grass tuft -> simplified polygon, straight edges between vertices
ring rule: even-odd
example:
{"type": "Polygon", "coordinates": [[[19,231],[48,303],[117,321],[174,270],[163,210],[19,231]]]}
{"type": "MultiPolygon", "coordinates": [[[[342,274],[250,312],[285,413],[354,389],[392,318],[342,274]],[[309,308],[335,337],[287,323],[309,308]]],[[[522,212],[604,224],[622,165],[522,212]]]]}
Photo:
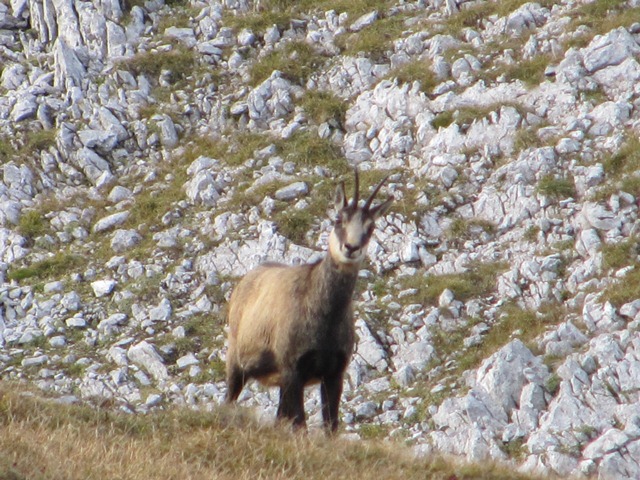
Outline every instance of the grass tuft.
{"type": "Polygon", "coordinates": [[[420,90],[426,93],[431,93],[434,88],[440,83],[436,75],[430,68],[430,63],[425,61],[411,61],[411,62],[396,68],[387,75],[390,78],[395,78],[401,83],[412,83],[416,81],[420,82],[420,90]]]}
{"type": "Polygon", "coordinates": [[[315,123],[320,124],[326,122],[335,122],[339,126],[343,126],[348,105],[345,101],[341,99],[331,92],[327,92],[315,90],[308,90],[302,100],[302,107],[308,115],[315,123]]]}
{"type": "Polygon", "coordinates": [[[402,289],[416,289],[416,293],[407,299],[429,305],[436,305],[439,297],[445,289],[451,290],[457,300],[465,301],[471,298],[486,296],[494,290],[497,276],[500,272],[506,269],[506,264],[499,262],[495,263],[479,263],[471,266],[466,272],[454,274],[435,275],[423,276],[417,275],[402,279],[402,289]]]}
{"type": "Polygon", "coordinates": [[[558,199],[573,197],[576,195],[575,186],[574,182],[572,178],[557,178],[555,175],[551,174],[540,179],[537,188],[537,192],[542,195],[558,199]]]}
{"type": "Polygon", "coordinates": [[[371,25],[356,33],[341,36],[337,38],[336,43],[341,50],[342,54],[350,56],[356,56],[361,52],[363,53],[374,62],[381,62],[386,58],[387,54],[392,48],[392,42],[401,36],[404,29],[404,19],[400,16],[393,16],[379,19],[371,25]]]}
{"type": "Polygon", "coordinates": [[[192,74],[197,62],[195,52],[192,50],[180,44],[172,45],[171,50],[165,51],[152,51],[140,53],[129,59],[120,62],[120,68],[126,69],[137,75],[143,74],[151,78],[156,80],[162,71],[170,71],[169,82],[174,84],[192,74]]]}
{"type": "Polygon", "coordinates": [[[286,44],[284,48],[272,51],[260,59],[251,67],[250,74],[250,83],[255,86],[258,85],[271,76],[272,73],[277,70],[281,72],[283,77],[290,81],[301,85],[305,85],[307,80],[313,72],[317,70],[324,62],[326,59],[316,52],[312,46],[305,42],[301,41],[293,41],[286,44]]]}
{"type": "Polygon", "coordinates": [[[11,268],[8,272],[8,279],[17,281],[32,278],[43,280],[65,274],[82,263],[81,257],[60,253],[52,257],[35,263],[30,266],[21,268],[11,268]]]}

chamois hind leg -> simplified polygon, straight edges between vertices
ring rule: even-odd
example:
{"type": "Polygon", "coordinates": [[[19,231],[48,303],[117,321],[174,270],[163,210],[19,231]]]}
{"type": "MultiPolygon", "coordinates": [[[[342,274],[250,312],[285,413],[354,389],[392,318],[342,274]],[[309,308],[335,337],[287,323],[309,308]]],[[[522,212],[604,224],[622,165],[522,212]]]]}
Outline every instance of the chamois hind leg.
{"type": "Polygon", "coordinates": [[[333,433],[338,429],[339,415],[339,404],[343,387],[343,373],[332,375],[324,378],[321,384],[321,392],[322,410],[323,422],[325,429],[328,433],[333,433]]]}
{"type": "Polygon", "coordinates": [[[227,385],[227,390],[225,398],[225,403],[229,404],[235,401],[238,397],[246,381],[245,373],[238,365],[227,365],[227,377],[226,381],[227,385]]]}
{"type": "Polygon", "coordinates": [[[306,424],[303,396],[304,390],[304,386],[298,375],[293,375],[288,378],[284,379],[280,389],[280,395],[279,404],[277,412],[277,419],[281,420],[286,419],[292,421],[294,429],[305,428],[306,424]]]}

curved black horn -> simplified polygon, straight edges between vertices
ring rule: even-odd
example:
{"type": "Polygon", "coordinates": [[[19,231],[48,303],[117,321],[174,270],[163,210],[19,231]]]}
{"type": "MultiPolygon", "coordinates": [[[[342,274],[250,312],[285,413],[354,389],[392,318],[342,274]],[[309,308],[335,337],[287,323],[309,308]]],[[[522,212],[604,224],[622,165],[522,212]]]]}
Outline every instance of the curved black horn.
{"type": "Polygon", "coordinates": [[[367,200],[363,208],[364,212],[368,211],[370,206],[376,195],[382,186],[389,177],[391,175],[387,175],[376,187],[372,193],[367,200]]]}
{"type": "Polygon", "coordinates": [[[352,198],[351,206],[357,208],[357,207],[359,200],[359,177],[357,168],[354,168],[355,179],[355,183],[353,199],[352,198]]]}

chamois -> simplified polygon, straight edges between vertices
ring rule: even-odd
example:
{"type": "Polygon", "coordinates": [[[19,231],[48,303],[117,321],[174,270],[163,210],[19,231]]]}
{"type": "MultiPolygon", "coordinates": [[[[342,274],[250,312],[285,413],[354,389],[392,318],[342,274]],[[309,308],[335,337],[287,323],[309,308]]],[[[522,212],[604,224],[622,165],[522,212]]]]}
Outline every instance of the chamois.
{"type": "Polygon", "coordinates": [[[226,367],[227,386],[226,403],[232,403],[236,400],[247,380],[254,378],[264,385],[280,387],[277,419],[292,422],[294,428],[306,427],[303,397],[304,386],[320,383],[323,424],[328,433],[335,432],[338,426],[339,403],[343,387],[343,377],[354,350],[354,329],[352,299],[357,276],[377,219],[385,213],[393,201],[392,197],[372,208],[374,198],[388,177],[379,183],[361,208],[358,204],[359,178],[355,169],[355,192],[351,202],[347,201],[344,183],[338,184],[334,199],[337,215],[329,238],[328,253],[320,260],[314,263],[291,266],[275,263],[266,263],[247,273],[233,291],[229,305],[229,331],[226,367]]]}

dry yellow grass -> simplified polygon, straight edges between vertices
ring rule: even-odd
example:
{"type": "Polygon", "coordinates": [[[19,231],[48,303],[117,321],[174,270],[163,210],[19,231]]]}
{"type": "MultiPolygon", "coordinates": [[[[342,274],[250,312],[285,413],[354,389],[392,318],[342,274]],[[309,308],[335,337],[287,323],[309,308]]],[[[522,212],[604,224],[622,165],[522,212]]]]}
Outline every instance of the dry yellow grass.
{"type": "Polygon", "coordinates": [[[0,478],[13,480],[62,479],[68,480],[141,479],[299,479],[314,480],[372,478],[395,479],[523,479],[532,478],[489,463],[481,465],[460,465],[441,458],[415,459],[402,444],[365,441],[354,442],[327,438],[320,434],[298,435],[283,429],[258,425],[236,411],[222,409],[208,413],[176,408],[148,415],[132,415],[84,406],[68,406],[19,392],[15,387],[0,383],[0,478]]]}

